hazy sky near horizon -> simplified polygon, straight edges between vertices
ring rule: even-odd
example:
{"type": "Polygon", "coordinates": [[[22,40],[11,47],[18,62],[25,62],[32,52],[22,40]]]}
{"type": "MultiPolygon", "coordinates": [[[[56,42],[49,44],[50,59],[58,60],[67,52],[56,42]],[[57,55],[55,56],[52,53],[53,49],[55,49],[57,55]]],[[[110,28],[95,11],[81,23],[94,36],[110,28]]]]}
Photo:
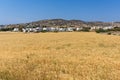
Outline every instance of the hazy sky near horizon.
{"type": "Polygon", "coordinates": [[[119,11],[120,5],[120,0],[0,0],[0,24],[6,24],[21,23],[35,21],[45,19],[63,18],[64,19],[78,19],[86,21],[120,21],[120,9],[119,11]]]}

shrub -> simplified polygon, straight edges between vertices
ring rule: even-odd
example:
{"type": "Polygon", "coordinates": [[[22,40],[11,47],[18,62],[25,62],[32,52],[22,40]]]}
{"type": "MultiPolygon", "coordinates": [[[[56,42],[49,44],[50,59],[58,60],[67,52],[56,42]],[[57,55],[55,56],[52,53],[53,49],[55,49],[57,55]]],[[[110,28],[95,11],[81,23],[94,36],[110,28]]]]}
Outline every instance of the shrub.
{"type": "Polygon", "coordinates": [[[12,31],[14,29],[12,28],[1,28],[0,31],[12,31]]]}
{"type": "Polygon", "coordinates": [[[110,35],[113,33],[110,32],[106,34],[110,35]]]}
{"type": "Polygon", "coordinates": [[[56,33],[58,33],[58,30],[53,31],[56,33]]]}
{"type": "Polygon", "coordinates": [[[88,27],[82,27],[84,28],[80,31],[89,32],[90,30],[90,28],[88,27]]]}
{"type": "Polygon", "coordinates": [[[101,29],[97,29],[99,30],[96,30],[96,33],[101,33],[108,32],[108,30],[101,29]]]}

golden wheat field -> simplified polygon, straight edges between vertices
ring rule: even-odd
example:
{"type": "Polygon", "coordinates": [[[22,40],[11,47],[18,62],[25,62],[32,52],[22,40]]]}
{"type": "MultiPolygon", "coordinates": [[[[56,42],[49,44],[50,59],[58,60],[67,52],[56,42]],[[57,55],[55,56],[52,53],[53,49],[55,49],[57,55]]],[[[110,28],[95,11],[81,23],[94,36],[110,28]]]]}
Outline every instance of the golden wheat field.
{"type": "Polygon", "coordinates": [[[74,32],[53,33],[26,33],[28,34],[23,33],[1,32],[0,35],[0,80],[120,80],[120,36],[107,35],[97,34],[93,32],[74,32]]]}

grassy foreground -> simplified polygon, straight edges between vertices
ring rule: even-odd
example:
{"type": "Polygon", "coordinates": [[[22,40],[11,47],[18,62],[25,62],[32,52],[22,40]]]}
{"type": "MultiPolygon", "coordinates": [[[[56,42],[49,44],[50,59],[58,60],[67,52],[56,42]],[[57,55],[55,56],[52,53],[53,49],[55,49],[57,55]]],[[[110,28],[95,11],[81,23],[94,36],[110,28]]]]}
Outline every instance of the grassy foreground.
{"type": "Polygon", "coordinates": [[[120,75],[119,77],[120,71],[120,36],[115,36],[103,35],[90,32],[90,33],[79,32],[67,33],[37,33],[39,34],[33,33],[28,34],[20,33],[12,33],[6,32],[8,33],[1,32],[0,35],[0,80],[120,80],[120,75]]]}

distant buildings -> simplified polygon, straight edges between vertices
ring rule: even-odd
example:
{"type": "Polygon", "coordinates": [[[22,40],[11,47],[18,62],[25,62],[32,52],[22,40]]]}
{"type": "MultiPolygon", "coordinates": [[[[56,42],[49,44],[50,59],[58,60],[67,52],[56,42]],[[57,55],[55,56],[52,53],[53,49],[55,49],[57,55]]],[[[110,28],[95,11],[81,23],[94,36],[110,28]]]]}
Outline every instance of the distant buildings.
{"type": "MultiPolygon", "coordinates": [[[[22,32],[57,32],[55,31],[60,32],[67,32],[80,31],[93,31],[101,29],[106,30],[110,30],[115,28],[112,26],[108,26],[104,27],[100,26],[94,26],[92,27],[30,27],[22,28],[22,32]]],[[[13,30],[13,32],[20,32],[21,31],[20,28],[16,28],[16,26],[13,30]]]]}
{"type": "Polygon", "coordinates": [[[19,28],[15,28],[14,27],[13,32],[19,32],[19,28]]]}
{"type": "Polygon", "coordinates": [[[84,22],[73,20],[68,21],[66,20],[46,20],[44,21],[33,22],[24,24],[7,25],[0,25],[0,31],[6,31],[21,32],[26,32],[24,33],[29,32],[36,32],[34,33],[39,32],[72,32],[77,31],[75,32],[84,31],[95,31],[100,29],[105,30],[114,30],[116,27],[116,29],[120,28],[120,22],[115,23],[111,23],[95,22],[88,22],[90,23],[84,22]]]}

